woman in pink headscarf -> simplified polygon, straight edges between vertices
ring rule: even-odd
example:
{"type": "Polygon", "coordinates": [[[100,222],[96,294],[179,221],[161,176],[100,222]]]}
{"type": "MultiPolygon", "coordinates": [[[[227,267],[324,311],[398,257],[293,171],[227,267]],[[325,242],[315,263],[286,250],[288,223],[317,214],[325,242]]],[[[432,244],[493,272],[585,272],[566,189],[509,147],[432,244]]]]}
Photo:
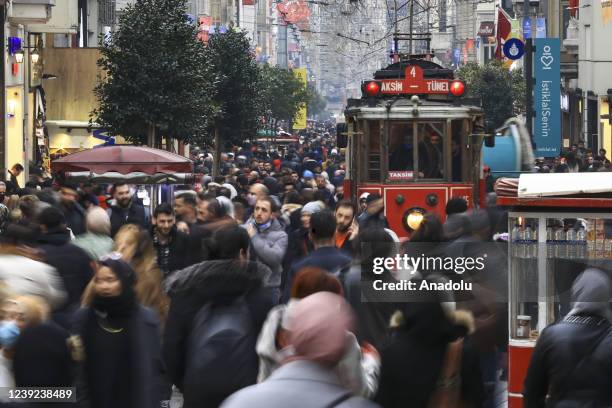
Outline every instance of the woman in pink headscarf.
{"type": "Polygon", "coordinates": [[[353,318],[351,309],[342,297],[328,292],[318,292],[303,299],[291,308],[287,323],[288,329],[287,342],[292,351],[291,355],[265,382],[244,389],[234,394],[223,403],[222,408],[287,408],[324,408],[328,407],[349,408],[372,408],[378,406],[363,398],[353,396],[351,392],[342,386],[333,369],[345,354],[347,345],[347,333],[352,327],[353,318]]]}

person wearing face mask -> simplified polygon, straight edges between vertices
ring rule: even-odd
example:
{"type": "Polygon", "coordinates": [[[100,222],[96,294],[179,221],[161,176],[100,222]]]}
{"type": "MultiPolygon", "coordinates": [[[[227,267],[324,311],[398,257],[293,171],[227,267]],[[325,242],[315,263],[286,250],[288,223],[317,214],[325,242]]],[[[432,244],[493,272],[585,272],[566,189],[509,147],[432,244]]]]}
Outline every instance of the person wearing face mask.
{"type": "Polygon", "coordinates": [[[268,312],[274,304],[272,288],[264,287],[272,272],[268,267],[260,263],[248,261],[249,237],[244,228],[233,226],[216,231],[211,239],[206,241],[211,259],[176,272],[165,281],[165,288],[171,299],[170,309],[164,332],[163,353],[170,380],[182,391],[184,398],[184,408],[215,408],[232,392],[256,382],[258,368],[255,347],[256,339],[268,312]],[[229,328],[221,332],[218,327],[229,328]]]}
{"type": "Polygon", "coordinates": [[[161,399],[161,383],[163,374],[158,319],[153,311],[142,306],[138,302],[134,289],[136,274],[130,265],[122,259],[120,254],[112,253],[100,260],[93,281],[93,294],[89,303],[75,314],[74,333],[80,337],[84,349],[83,376],[80,383],[86,386],[82,389],[76,389],[79,400],[88,401],[91,408],[118,408],[127,407],[159,408],[161,399]]]}
{"type": "Polygon", "coordinates": [[[17,296],[19,297],[10,298],[5,301],[2,307],[3,319],[0,323],[0,344],[1,348],[0,357],[0,387],[15,387],[12,368],[12,362],[14,355],[14,349],[20,335],[26,328],[35,326],[47,319],[49,308],[41,298],[30,296],[17,296]]]}

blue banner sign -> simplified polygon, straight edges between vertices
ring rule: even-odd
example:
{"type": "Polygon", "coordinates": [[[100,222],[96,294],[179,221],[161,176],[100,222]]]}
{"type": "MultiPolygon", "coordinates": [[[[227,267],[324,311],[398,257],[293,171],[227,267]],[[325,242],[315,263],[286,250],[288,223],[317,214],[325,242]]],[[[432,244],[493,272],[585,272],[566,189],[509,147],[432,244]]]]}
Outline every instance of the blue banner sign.
{"type": "Polygon", "coordinates": [[[542,38],[535,40],[536,51],[534,60],[536,84],[534,90],[535,114],[534,128],[535,156],[544,157],[553,157],[560,154],[561,141],[562,137],[561,133],[560,90],[560,38],[542,38]]]}
{"type": "Polygon", "coordinates": [[[527,39],[532,38],[532,32],[531,19],[529,18],[524,18],[523,21],[523,35],[524,39],[527,39]]]}
{"type": "Polygon", "coordinates": [[[537,18],[536,23],[536,38],[546,38],[546,18],[537,18]]]}

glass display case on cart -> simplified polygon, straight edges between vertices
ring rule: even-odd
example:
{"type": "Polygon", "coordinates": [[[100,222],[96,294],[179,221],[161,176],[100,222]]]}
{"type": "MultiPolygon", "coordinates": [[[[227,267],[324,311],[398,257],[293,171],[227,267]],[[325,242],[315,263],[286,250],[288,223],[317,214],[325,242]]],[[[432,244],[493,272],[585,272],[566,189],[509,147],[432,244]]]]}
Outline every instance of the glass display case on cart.
{"type": "Polygon", "coordinates": [[[612,198],[551,198],[531,200],[522,200],[515,198],[498,198],[498,204],[510,206],[509,217],[509,257],[509,340],[508,357],[509,361],[508,398],[510,408],[523,407],[522,392],[530,359],[540,333],[547,326],[563,319],[571,309],[571,287],[575,278],[588,267],[597,267],[612,276],[612,198]]]}

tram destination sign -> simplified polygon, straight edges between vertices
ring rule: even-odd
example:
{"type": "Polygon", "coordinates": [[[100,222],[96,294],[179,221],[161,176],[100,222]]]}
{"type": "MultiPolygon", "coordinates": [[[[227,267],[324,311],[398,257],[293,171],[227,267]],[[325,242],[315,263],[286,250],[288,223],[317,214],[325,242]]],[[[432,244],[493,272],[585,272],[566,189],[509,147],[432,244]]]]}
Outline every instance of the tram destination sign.
{"type": "Polygon", "coordinates": [[[412,171],[389,171],[389,180],[391,181],[406,180],[412,180],[414,177],[414,172],[412,171]]]}
{"type": "Polygon", "coordinates": [[[453,80],[447,79],[424,79],[423,70],[420,66],[408,66],[405,70],[405,77],[402,79],[388,79],[380,80],[380,93],[388,95],[409,94],[448,94],[450,91],[450,85],[453,80]]]}

